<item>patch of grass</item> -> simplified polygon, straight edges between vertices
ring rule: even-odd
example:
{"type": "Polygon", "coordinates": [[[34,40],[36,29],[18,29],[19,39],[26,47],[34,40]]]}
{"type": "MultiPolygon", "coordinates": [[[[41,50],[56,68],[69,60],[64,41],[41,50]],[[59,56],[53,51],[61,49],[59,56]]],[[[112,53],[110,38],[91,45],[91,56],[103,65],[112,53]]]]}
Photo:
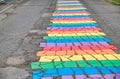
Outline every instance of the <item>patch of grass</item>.
{"type": "Polygon", "coordinates": [[[107,1],[117,5],[120,5],[120,0],[107,0],[107,1]]]}

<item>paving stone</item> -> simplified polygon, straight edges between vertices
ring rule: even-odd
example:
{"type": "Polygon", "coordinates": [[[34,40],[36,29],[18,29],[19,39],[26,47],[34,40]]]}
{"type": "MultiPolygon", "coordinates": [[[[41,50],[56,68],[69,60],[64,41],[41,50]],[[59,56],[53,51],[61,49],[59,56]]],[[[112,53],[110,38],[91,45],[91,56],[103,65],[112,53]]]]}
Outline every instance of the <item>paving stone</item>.
{"type": "Polygon", "coordinates": [[[59,61],[58,62],[54,62],[55,68],[63,68],[64,66],[63,67],[63,62],[59,61]]]}
{"type": "Polygon", "coordinates": [[[102,74],[112,74],[110,70],[109,70],[105,67],[101,67],[103,66],[99,67],[98,66],[99,72],[100,70],[102,74]]]}
{"type": "Polygon", "coordinates": [[[69,62],[63,62],[64,67],[70,67],[68,68],[73,67],[77,67],[76,63],[72,61],[67,61],[69,62]]]}
{"type": "Polygon", "coordinates": [[[83,75],[84,74],[82,69],[81,69],[77,67],[76,68],[72,68],[73,73],[77,75],[83,75]]]}
{"type": "Polygon", "coordinates": [[[114,79],[115,75],[116,74],[108,74],[104,76],[106,79],[114,79]]]}
{"type": "Polygon", "coordinates": [[[105,66],[113,66],[113,65],[110,61],[106,60],[101,60],[100,62],[105,66]]]}
{"type": "Polygon", "coordinates": [[[62,79],[75,79],[71,76],[62,76],[62,79]]]}
{"type": "Polygon", "coordinates": [[[53,77],[43,77],[45,78],[40,78],[43,79],[53,79],[53,77]]]}
{"type": "Polygon", "coordinates": [[[119,67],[120,67],[120,60],[110,60],[110,61],[114,66],[119,67]]]}
{"type": "Polygon", "coordinates": [[[72,75],[73,74],[72,69],[68,68],[62,68],[58,69],[59,76],[60,75],[72,75]]]}
{"type": "Polygon", "coordinates": [[[88,60],[90,61],[87,61],[90,65],[95,67],[96,66],[103,66],[96,60],[97,61],[93,60],[88,60]]]}
{"type": "Polygon", "coordinates": [[[48,62],[42,62],[40,63],[41,67],[41,68],[46,69],[50,69],[55,68],[53,64],[54,63],[48,62]]]}
{"type": "Polygon", "coordinates": [[[50,70],[45,70],[44,76],[46,77],[49,76],[58,76],[58,73],[56,69],[48,69],[50,70]]]}
{"type": "Polygon", "coordinates": [[[81,67],[87,67],[91,66],[87,64],[86,61],[82,60],[84,61],[77,61],[78,66],[81,67]]]}
{"type": "Polygon", "coordinates": [[[75,78],[78,79],[86,79],[87,78],[86,75],[76,75],[75,78]]]}
{"type": "Polygon", "coordinates": [[[88,67],[83,69],[86,74],[88,75],[95,74],[99,74],[99,71],[94,67],[88,67]]]}
{"type": "Polygon", "coordinates": [[[97,74],[92,74],[94,75],[89,75],[90,78],[95,79],[103,79],[105,78],[101,76],[103,75],[97,74]]]}

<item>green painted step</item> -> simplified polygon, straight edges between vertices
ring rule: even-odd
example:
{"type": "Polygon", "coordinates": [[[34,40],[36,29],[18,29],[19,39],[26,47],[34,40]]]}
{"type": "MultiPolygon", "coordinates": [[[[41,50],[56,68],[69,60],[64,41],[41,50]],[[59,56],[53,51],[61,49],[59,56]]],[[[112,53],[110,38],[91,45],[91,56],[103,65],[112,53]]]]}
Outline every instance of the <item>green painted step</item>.
{"type": "Polygon", "coordinates": [[[118,60],[112,60],[110,61],[114,66],[119,67],[120,67],[120,61],[118,60]]]}
{"type": "Polygon", "coordinates": [[[59,23],[49,24],[52,25],[59,25],[63,26],[64,25],[76,25],[81,24],[79,25],[86,24],[88,25],[93,24],[98,24],[95,22],[86,22],[84,23],[59,23]]]}
{"type": "Polygon", "coordinates": [[[69,62],[63,62],[64,67],[77,67],[77,66],[76,62],[72,61],[67,61],[69,62]]]}
{"type": "Polygon", "coordinates": [[[53,63],[49,62],[32,62],[31,68],[34,69],[50,69],[55,68],[53,63]]]}
{"type": "Polygon", "coordinates": [[[105,66],[113,66],[113,64],[108,60],[101,60],[100,62],[105,66]]]}
{"type": "Polygon", "coordinates": [[[100,35],[95,35],[97,36],[90,35],[92,36],[73,36],[75,37],[69,36],[44,36],[43,39],[77,39],[84,38],[82,39],[93,38],[104,38],[104,37],[100,35]]]}
{"type": "Polygon", "coordinates": [[[76,61],[79,67],[90,67],[90,64],[89,66],[85,60],[81,61],[76,61]]]}
{"type": "Polygon", "coordinates": [[[81,67],[81,68],[85,67],[89,67],[93,66],[91,67],[105,66],[105,67],[112,66],[120,67],[120,61],[118,60],[101,60],[99,61],[95,60],[91,60],[87,61],[85,60],[82,60],[78,61],[67,61],[61,62],[63,61],[49,62],[32,62],[31,67],[33,69],[47,69],[58,68],[62,68],[67,67],[65,68],[69,67],[67,68],[77,67],[81,67]]]}
{"type": "Polygon", "coordinates": [[[56,62],[54,62],[55,68],[63,68],[64,67],[62,62],[60,61],[56,62]]]}
{"type": "Polygon", "coordinates": [[[102,66],[98,61],[90,60],[91,61],[87,61],[90,65],[95,66],[102,66]]]}

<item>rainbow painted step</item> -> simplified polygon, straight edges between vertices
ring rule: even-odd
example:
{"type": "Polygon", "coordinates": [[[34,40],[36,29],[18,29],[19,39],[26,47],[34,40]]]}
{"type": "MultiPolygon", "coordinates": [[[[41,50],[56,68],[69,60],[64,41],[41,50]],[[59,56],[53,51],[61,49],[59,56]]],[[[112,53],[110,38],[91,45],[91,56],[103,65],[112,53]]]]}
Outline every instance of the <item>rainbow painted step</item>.
{"type": "Polygon", "coordinates": [[[32,62],[31,65],[31,69],[33,70],[33,74],[32,79],[58,79],[56,78],[63,79],[120,79],[120,54],[117,54],[117,52],[118,48],[110,43],[111,41],[102,30],[99,26],[100,26],[91,15],[87,10],[87,9],[80,1],[76,0],[58,0],[57,2],[55,11],[52,14],[51,20],[49,25],[52,26],[47,28],[47,36],[43,36],[44,41],[46,42],[40,43],[40,47],[44,48],[43,49],[42,51],[38,51],[36,55],[40,58],[38,62],[32,62]]]}
{"type": "MultiPolygon", "coordinates": [[[[101,67],[95,68],[97,67],[92,67],[78,68],[65,68],[51,69],[44,70],[38,71],[33,72],[33,76],[34,74],[33,79],[41,79],[43,77],[49,77],[53,76],[51,77],[63,76],[68,75],[66,76],[71,76],[75,74],[76,75],[90,75],[88,76],[95,75],[99,75],[100,73],[104,75],[104,76],[112,74],[110,71],[114,72],[116,75],[113,76],[115,77],[109,78],[111,77],[106,78],[108,77],[104,78],[106,79],[110,78],[111,79],[119,79],[120,75],[118,78],[117,74],[120,74],[120,71],[117,70],[120,70],[120,68],[116,68],[112,66],[110,67],[105,68],[107,67],[101,67]]],[[[95,79],[99,79],[100,78],[93,78],[95,79]]],[[[101,78],[100,79],[103,78],[101,74],[101,78]]]]}
{"type": "MultiPolygon", "coordinates": [[[[103,76],[100,74],[95,75],[97,74],[93,75],[89,75],[89,77],[85,76],[87,75],[82,75],[68,76],[61,76],[60,79],[119,79],[120,78],[120,74],[117,74],[115,77],[115,74],[107,74],[103,76]]],[[[43,79],[55,79],[57,77],[42,77],[44,78],[40,78],[43,79]]]]}

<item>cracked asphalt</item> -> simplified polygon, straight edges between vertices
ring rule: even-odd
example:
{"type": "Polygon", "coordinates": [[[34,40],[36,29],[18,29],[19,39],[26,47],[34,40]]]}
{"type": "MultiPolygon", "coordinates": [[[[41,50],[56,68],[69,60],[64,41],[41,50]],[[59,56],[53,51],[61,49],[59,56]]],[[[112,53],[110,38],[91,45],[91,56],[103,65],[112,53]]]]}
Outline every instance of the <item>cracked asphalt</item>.
{"type": "Polygon", "coordinates": [[[53,9],[55,4],[55,0],[29,0],[24,3],[20,4],[16,7],[16,6],[11,8],[4,12],[4,14],[0,14],[1,15],[6,15],[6,17],[5,18],[0,20],[0,78],[3,79],[31,79],[31,72],[30,65],[32,61],[35,61],[39,59],[35,56],[37,50],[41,50],[39,47],[39,43],[44,40],[42,40],[42,36],[45,35],[46,31],[46,27],[48,27],[50,16],[51,18],[51,12],[53,12],[53,9]],[[16,73],[16,77],[15,75],[16,73]]]}
{"type": "Polygon", "coordinates": [[[107,37],[109,37],[112,41],[112,43],[118,47],[120,50],[120,38],[119,40],[120,36],[120,21],[119,23],[120,19],[120,6],[113,5],[109,3],[108,3],[104,0],[89,0],[91,1],[87,0],[81,0],[85,5],[88,9],[89,11],[92,15],[97,21],[100,25],[100,26],[102,29],[107,35],[107,37]]]}
{"type": "MultiPolygon", "coordinates": [[[[41,38],[46,34],[47,29],[45,28],[49,27],[49,22],[51,15],[55,8],[56,0],[29,0],[21,4],[16,7],[11,8],[6,11],[2,14],[0,14],[1,15],[6,17],[1,20],[0,21],[0,78],[3,79],[31,79],[31,71],[30,66],[31,62],[36,61],[40,58],[36,57],[36,51],[40,50],[43,48],[39,48],[39,43],[45,41],[41,38]],[[17,76],[14,75],[16,74],[17,76]]],[[[115,44],[119,49],[120,47],[120,23],[120,6],[113,5],[108,3],[103,0],[81,0],[81,2],[85,4],[85,5],[91,13],[92,15],[97,21],[100,25],[105,33],[107,33],[108,37],[111,38],[113,44],[115,44]]]]}

